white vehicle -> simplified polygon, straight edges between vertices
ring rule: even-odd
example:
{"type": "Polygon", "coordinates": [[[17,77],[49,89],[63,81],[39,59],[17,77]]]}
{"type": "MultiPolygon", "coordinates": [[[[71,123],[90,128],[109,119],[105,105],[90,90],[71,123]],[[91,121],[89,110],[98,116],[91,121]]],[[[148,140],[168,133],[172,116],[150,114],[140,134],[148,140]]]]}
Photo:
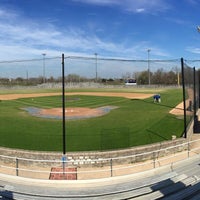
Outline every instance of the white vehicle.
{"type": "Polygon", "coordinates": [[[136,85],[137,85],[136,79],[129,79],[125,81],[125,85],[129,86],[136,85]]]}

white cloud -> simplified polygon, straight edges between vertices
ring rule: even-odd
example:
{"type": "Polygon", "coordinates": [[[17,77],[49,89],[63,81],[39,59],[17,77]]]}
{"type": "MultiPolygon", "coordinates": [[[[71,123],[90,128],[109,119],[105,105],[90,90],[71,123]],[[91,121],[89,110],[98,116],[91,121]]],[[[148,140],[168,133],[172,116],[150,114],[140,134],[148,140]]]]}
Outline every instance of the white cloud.
{"type": "Polygon", "coordinates": [[[157,12],[161,12],[170,9],[170,5],[165,2],[167,1],[163,0],[122,0],[124,1],[120,0],[72,0],[75,2],[85,3],[88,4],[102,6],[117,6],[121,8],[123,10],[125,10],[129,12],[138,13],[143,13],[156,14],[157,12]]]}
{"type": "Polygon", "coordinates": [[[0,58],[5,60],[6,54],[11,58],[17,57],[16,58],[27,56],[35,55],[39,54],[46,49],[54,49],[59,51],[72,52],[94,52],[94,49],[107,52],[120,53],[123,48],[123,51],[125,47],[111,42],[103,41],[99,38],[94,35],[88,35],[88,33],[82,30],[75,28],[68,28],[60,32],[57,27],[53,26],[42,26],[34,22],[30,21],[25,23],[20,19],[15,19],[15,21],[11,23],[8,23],[5,21],[0,20],[0,46],[4,50],[0,52],[0,58]]]}
{"type": "Polygon", "coordinates": [[[128,12],[129,11],[135,13],[141,13],[156,14],[158,12],[162,12],[169,9],[171,7],[165,2],[167,1],[159,0],[150,0],[152,1],[146,0],[137,0],[133,1],[129,0],[126,0],[124,6],[128,12]]]}
{"type": "Polygon", "coordinates": [[[135,12],[140,13],[145,12],[145,9],[143,8],[139,8],[135,10],[137,11],[135,12]]]}
{"type": "MultiPolygon", "coordinates": [[[[150,46],[154,48],[153,53],[155,55],[165,56],[168,54],[161,52],[163,51],[153,45],[150,45],[146,42],[140,41],[134,44],[134,42],[115,43],[98,37],[94,34],[88,34],[89,31],[78,28],[72,27],[68,27],[64,29],[61,29],[50,22],[46,23],[39,21],[33,21],[32,19],[26,18],[13,11],[0,9],[0,44],[1,48],[0,55],[0,60],[23,59],[25,58],[40,57],[43,52],[47,53],[48,56],[59,56],[63,51],[67,54],[76,55],[93,55],[95,51],[102,56],[119,57],[134,58],[132,59],[138,58],[145,57],[145,50],[150,46]],[[8,15],[5,13],[9,13],[8,15]]],[[[101,3],[107,4],[106,3],[110,4],[116,2],[121,3],[121,1],[105,0],[101,3]]],[[[147,2],[142,0],[143,5],[147,2]]],[[[126,0],[126,2],[131,2],[133,1],[126,0]]],[[[87,2],[92,2],[89,0],[87,0],[87,2]]],[[[101,1],[95,1],[96,3],[101,1]]],[[[140,10],[141,13],[144,10],[140,10]]]]}
{"type": "Polygon", "coordinates": [[[192,5],[196,6],[200,3],[199,0],[187,0],[185,1],[192,5]]]}
{"type": "Polygon", "coordinates": [[[1,8],[0,9],[0,18],[3,19],[1,18],[8,20],[13,19],[19,16],[18,15],[18,14],[12,10],[9,10],[9,11],[5,9],[1,8]]]}
{"type": "MultiPolygon", "coordinates": [[[[0,52],[0,60],[11,59],[20,58],[24,58],[26,54],[26,56],[31,57],[39,56],[45,51],[49,55],[55,56],[55,53],[64,52],[72,54],[73,53],[78,52],[86,54],[93,54],[93,52],[98,52],[99,54],[106,55],[125,57],[132,57],[136,58],[144,55],[144,49],[147,49],[147,44],[144,42],[139,42],[130,46],[130,44],[118,43],[114,43],[110,41],[105,41],[94,35],[90,35],[82,30],[74,28],[68,28],[62,32],[58,31],[56,27],[51,28],[47,27],[40,28],[36,26],[35,27],[31,26],[30,27],[23,24],[14,25],[2,23],[0,21],[0,46],[4,50],[0,52]]],[[[154,55],[158,54],[159,50],[155,48],[154,55]]],[[[164,54],[161,55],[164,56],[164,54]]]]}
{"type": "Polygon", "coordinates": [[[187,46],[186,51],[197,54],[200,54],[200,48],[194,47],[188,47],[187,46]]]}
{"type": "Polygon", "coordinates": [[[192,26],[192,22],[189,21],[185,19],[176,18],[174,17],[166,17],[165,20],[167,20],[167,21],[175,23],[175,24],[187,26],[191,27],[192,26]]]}
{"type": "Polygon", "coordinates": [[[85,3],[90,4],[103,6],[112,5],[120,5],[121,3],[121,1],[119,0],[73,0],[71,1],[85,3]]]}

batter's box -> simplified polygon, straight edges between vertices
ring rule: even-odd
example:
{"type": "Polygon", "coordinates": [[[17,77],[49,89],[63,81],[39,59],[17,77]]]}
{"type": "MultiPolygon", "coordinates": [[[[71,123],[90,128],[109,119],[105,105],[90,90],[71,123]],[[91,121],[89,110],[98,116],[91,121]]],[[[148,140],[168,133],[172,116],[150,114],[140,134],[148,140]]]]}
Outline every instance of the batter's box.
{"type": "Polygon", "coordinates": [[[52,167],[51,170],[49,178],[51,180],[77,180],[77,168],[64,168],[64,169],[61,167],[52,167]]]}

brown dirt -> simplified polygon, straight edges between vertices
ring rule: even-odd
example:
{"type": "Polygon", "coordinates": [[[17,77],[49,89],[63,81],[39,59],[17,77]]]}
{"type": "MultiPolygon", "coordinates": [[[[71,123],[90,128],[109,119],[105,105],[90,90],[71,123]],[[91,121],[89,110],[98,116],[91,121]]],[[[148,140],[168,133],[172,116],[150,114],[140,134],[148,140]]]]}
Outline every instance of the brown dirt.
{"type": "Polygon", "coordinates": [[[61,93],[34,93],[36,94],[32,93],[34,94],[4,94],[2,95],[1,93],[0,98],[0,100],[15,100],[21,98],[30,98],[35,97],[50,96],[54,96],[61,95],[61,93]]]}
{"type": "Polygon", "coordinates": [[[99,96],[117,97],[123,97],[131,99],[143,99],[148,98],[154,95],[152,94],[136,93],[118,93],[102,92],[76,92],[78,93],[74,92],[72,93],[66,93],[66,95],[84,95],[99,96]]]}
{"type": "MultiPolygon", "coordinates": [[[[102,96],[119,97],[123,97],[133,99],[144,99],[152,96],[153,94],[134,93],[119,93],[101,92],[71,92],[73,93],[68,92],[64,95],[85,95],[98,96],[102,96]]],[[[61,93],[35,93],[31,94],[1,94],[0,96],[0,100],[13,100],[21,98],[31,98],[35,97],[50,96],[54,96],[61,95],[61,93]]]]}
{"type": "MultiPolygon", "coordinates": [[[[125,93],[97,92],[68,92],[64,94],[68,96],[71,95],[83,95],[100,96],[119,97],[123,97],[131,99],[144,99],[152,96],[152,94],[134,93],[125,93]]],[[[66,111],[67,116],[74,116],[72,117],[80,116],[85,117],[89,116],[92,117],[99,116],[103,115],[104,112],[103,111],[99,109],[81,108],[67,108],[66,111]]],[[[60,93],[34,93],[32,94],[6,94],[0,95],[0,100],[15,100],[21,98],[30,98],[48,96],[52,96],[63,95],[60,93]]],[[[62,108],[54,108],[50,109],[41,109],[41,111],[39,113],[40,116],[46,116],[44,115],[53,116],[57,116],[61,117],[62,115],[62,108]]]]}
{"type": "MultiPolygon", "coordinates": [[[[119,97],[123,97],[131,99],[143,99],[151,97],[154,94],[135,93],[129,93],[101,92],[68,92],[64,94],[68,96],[71,95],[81,95],[98,96],[102,96],[119,97]]],[[[21,98],[30,98],[48,96],[52,96],[63,95],[60,93],[34,93],[32,94],[1,94],[0,96],[0,100],[13,100],[21,98]]],[[[67,113],[67,115],[74,116],[79,115],[83,113],[86,113],[91,114],[96,112],[96,114],[99,114],[100,111],[98,109],[98,111],[94,109],[85,108],[85,110],[81,108],[70,108],[66,111],[67,113]]],[[[49,109],[43,110],[42,109],[41,114],[46,115],[44,114],[58,115],[60,116],[62,112],[61,108],[55,108],[53,109],[49,109]]],[[[170,111],[171,114],[178,115],[184,115],[183,102],[179,104],[176,107],[170,111]]],[[[187,111],[187,114],[191,114],[192,113],[187,111]]],[[[186,102],[186,107],[188,103],[189,102],[186,102]]]]}
{"type": "Polygon", "coordinates": [[[184,113],[184,109],[183,102],[179,104],[177,106],[171,110],[170,111],[171,114],[178,115],[183,115],[184,113]]]}
{"type": "MultiPolygon", "coordinates": [[[[169,112],[172,114],[177,115],[184,115],[184,105],[182,101],[180,104],[179,104],[169,112]]],[[[190,106],[189,105],[189,101],[190,100],[186,101],[186,107],[190,106]]],[[[188,111],[186,111],[187,116],[188,115],[192,114],[192,112],[188,111]]]]}
{"type": "MultiPolygon", "coordinates": [[[[67,115],[68,116],[83,116],[81,117],[91,116],[89,117],[99,116],[103,114],[103,111],[102,111],[98,109],[85,108],[75,107],[70,107],[72,108],[67,108],[65,111],[65,112],[67,115]]],[[[39,115],[43,115],[44,117],[44,115],[57,116],[62,116],[62,108],[53,108],[51,109],[41,109],[40,113],[39,114],[39,115]]]]}
{"type": "MultiPolygon", "coordinates": [[[[123,97],[131,99],[143,99],[151,97],[154,94],[135,93],[120,93],[100,92],[69,92],[65,94],[68,95],[82,95],[101,96],[121,97],[123,97]]],[[[0,100],[13,100],[21,98],[30,98],[48,96],[52,96],[63,95],[60,93],[34,93],[32,94],[1,94],[0,96],[0,100]]],[[[82,113],[90,113],[98,112],[93,110],[95,109],[83,108],[68,108],[67,111],[67,115],[73,116],[79,115],[82,113]]],[[[58,115],[60,116],[62,112],[61,108],[55,108],[51,109],[42,110],[41,113],[41,114],[46,115],[44,114],[58,115]]],[[[171,114],[178,115],[183,115],[183,103],[179,103],[175,108],[170,111],[171,114]]]]}

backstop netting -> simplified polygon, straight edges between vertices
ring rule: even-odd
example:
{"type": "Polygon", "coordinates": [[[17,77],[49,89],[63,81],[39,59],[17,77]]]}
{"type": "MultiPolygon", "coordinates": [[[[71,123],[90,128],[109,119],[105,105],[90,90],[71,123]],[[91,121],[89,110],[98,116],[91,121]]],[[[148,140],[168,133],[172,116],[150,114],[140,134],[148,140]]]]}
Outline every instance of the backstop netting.
{"type": "MultiPolygon", "coordinates": [[[[198,98],[198,90],[193,84],[199,80],[193,78],[193,70],[185,64],[184,70],[187,71],[182,75],[180,59],[170,60],[141,60],[105,58],[96,54],[90,57],[70,56],[65,56],[64,59],[65,78],[64,76],[65,90],[66,122],[66,141],[67,151],[77,151],[119,149],[169,140],[175,137],[182,137],[185,129],[183,107],[179,109],[175,109],[177,105],[183,102],[183,89],[182,91],[183,79],[185,82],[185,95],[187,123],[192,119],[191,114],[199,107],[198,98]],[[90,115],[82,117],[71,116],[75,114],[75,108],[86,108],[93,109],[101,114],[96,116],[90,115]],[[161,101],[157,101],[153,96],[160,96],[161,101]]],[[[0,61],[0,85],[1,89],[0,136],[1,145],[7,147],[38,150],[57,151],[62,151],[62,116],[55,115],[55,109],[52,114],[43,114],[49,109],[62,108],[62,61],[61,56],[53,57],[43,54],[40,59],[0,61]],[[18,94],[17,98],[5,99],[4,94],[18,94]],[[36,95],[24,96],[22,94],[34,94],[36,95]]]]}
{"type": "Polygon", "coordinates": [[[199,71],[194,67],[190,67],[196,63],[193,61],[181,60],[183,61],[182,65],[182,69],[183,91],[184,109],[185,121],[185,133],[186,135],[187,127],[193,120],[194,118],[194,127],[197,119],[197,114],[199,107],[199,71]]]}
{"type": "Polygon", "coordinates": [[[47,83],[51,83],[60,82],[61,80],[61,58],[59,57],[45,58],[45,57],[40,59],[18,60],[4,61],[0,61],[0,78],[1,78],[0,82],[1,86],[9,87],[10,86],[38,86],[38,89],[40,84],[47,83]]]}
{"type": "MultiPolygon", "coordinates": [[[[181,70],[180,60],[141,60],[115,59],[96,57],[85,57],[69,56],[65,58],[65,79],[67,85],[78,83],[90,82],[113,84],[124,86],[137,85],[176,86],[181,84],[180,76],[181,70]]],[[[39,59],[22,60],[0,61],[0,84],[5,86],[14,85],[20,85],[24,86],[29,85],[36,85],[44,83],[60,83],[62,78],[61,67],[61,57],[46,57],[39,59]]]]}

